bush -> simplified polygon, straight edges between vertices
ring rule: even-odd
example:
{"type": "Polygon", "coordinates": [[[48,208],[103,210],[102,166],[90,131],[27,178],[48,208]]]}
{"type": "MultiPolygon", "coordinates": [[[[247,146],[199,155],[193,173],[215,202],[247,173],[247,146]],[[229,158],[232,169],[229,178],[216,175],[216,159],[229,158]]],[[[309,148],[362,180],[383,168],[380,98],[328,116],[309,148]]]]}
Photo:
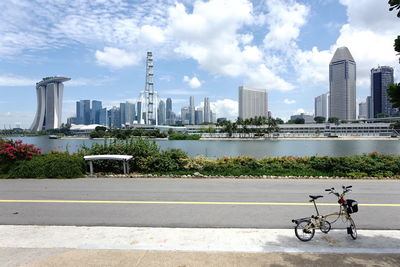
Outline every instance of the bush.
{"type": "MultiPolygon", "coordinates": [[[[129,162],[130,170],[141,172],[164,171],[169,171],[183,169],[187,156],[183,151],[176,149],[172,149],[164,151],[160,151],[160,149],[155,142],[140,138],[136,139],[132,139],[125,140],[105,140],[103,144],[94,144],[90,147],[83,146],[80,155],[101,155],[106,154],[131,155],[135,158],[129,162]]],[[[93,161],[94,169],[99,172],[104,172],[123,173],[123,168],[121,163],[117,161],[97,160],[99,161],[93,161]]]]}
{"type": "Polygon", "coordinates": [[[31,160],[34,155],[41,154],[41,150],[39,148],[35,148],[34,145],[27,144],[23,144],[21,140],[6,140],[0,138],[0,174],[4,173],[8,173],[9,170],[18,162],[24,160],[31,160]]]}
{"type": "Polygon", "coordinates": [[[199,140],[201,137],[201,135],[196,134],[190,135],[177,133],[173,133],[167,138],[170,140],[199,140]]]}
{"type": "Polygon", "coordinates": [[[84,176],[85,167],[85,163],[82,157],[78,155],[69,155],[68,153],[56,152],[52,152],[48,154],[36,155],[30,160],[20,161],[15,167],[10,170],[9,177],[12,178],[76,178],[84,176]]]}

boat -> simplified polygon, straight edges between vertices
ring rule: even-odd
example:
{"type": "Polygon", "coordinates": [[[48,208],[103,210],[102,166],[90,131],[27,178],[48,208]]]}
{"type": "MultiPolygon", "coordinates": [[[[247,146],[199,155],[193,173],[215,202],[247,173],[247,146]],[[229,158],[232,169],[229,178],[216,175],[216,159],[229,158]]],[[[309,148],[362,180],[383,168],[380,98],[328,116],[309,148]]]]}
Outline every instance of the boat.
{"type": "Polygon", "coordinates": [[[61,137],[62,136],[53,135],[49,135],[49,139],[60,139],[61,137]]]}

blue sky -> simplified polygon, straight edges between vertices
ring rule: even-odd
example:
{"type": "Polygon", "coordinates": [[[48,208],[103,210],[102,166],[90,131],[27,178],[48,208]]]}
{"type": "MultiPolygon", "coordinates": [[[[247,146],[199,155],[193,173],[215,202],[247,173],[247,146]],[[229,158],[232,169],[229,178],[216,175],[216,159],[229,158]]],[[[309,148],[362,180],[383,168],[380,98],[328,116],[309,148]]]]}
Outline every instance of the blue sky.
{"type": "Polygon", "coordinates": [[[75,114],[75,101],[82,99],[102,100],[105,106],[110,107],[124,101],[136,102],[145,82],[145,61],[146,51],[152,51],[154,56],[155,87],[162,99],[172,97],[174,110],[178,112],[182,106],[187,105],[191,94],[195,96],[196,105],[200,105],[204,97],[209,96],[218,117],[236,118],[237,114],[238,87],[244,85],[267,89],[269,94],[269,109],[275,117],[287,118],[299,112],[313,113],[314,97],[328,91],[328,64],[336,48],[342,46],[348,46],[357,64],[357,102],[363,101],[369,93],[369,72],[372,67],[387,65],[395,67],[396,81],[399,74],[399,65],[393,47],[393,41],[400,32],[400,19],[388,11],[387,1],[365,0],[210,0],[197,1],[181,0],[175,1],[163,0],[1,0],[0,5],[0,99],[0,128],[14,126],[18,123],[24,128],[29,127],[33,119],[36,108],[35,82],[46,76],[61,75],[72,77],[71,81],[65,83],[63,111],[63,121],[75,114]]]}

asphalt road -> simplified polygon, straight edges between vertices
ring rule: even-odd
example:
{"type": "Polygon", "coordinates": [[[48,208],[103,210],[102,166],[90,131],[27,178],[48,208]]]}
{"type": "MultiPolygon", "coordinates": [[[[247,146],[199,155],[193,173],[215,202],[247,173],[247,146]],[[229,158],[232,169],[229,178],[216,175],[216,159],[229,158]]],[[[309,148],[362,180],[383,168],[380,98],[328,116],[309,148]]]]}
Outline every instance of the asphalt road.
{"type": "MultiPolygon", "coordinates": [[[[317,202],[332,204],[320,206],[320,213],[330,213],[338,210],[336,196],[326,194],[325,188],[334,187],[338,189],[343,185],[353,185],[353,192],[347,196],[360,202],[359,212],[352,215],[359,229],[400,229],[400,181],[370,180],[302,180],[194,179],[97,179],[47,180],[28,179],[8,180],[0,180],[0,224],[21,225],[67,225],[90,226],[132,226],[155,227],[266,228],[293,228],[292,219],[309,216],[316,213],[313,207],[308,205],[309,194],[320,194],[325,196],[317,202]]],[[[340,220],[332,227],[340,228],[345,226],[340,220]]]]}

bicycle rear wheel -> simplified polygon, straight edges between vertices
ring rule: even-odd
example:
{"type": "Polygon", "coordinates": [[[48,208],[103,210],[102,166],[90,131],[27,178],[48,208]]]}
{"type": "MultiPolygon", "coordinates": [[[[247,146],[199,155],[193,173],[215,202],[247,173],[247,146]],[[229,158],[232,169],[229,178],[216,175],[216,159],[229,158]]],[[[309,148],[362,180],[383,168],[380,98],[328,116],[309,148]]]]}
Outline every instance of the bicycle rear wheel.
{"type": "Polygon", "coordinates": [[[309,221],[303,221],[301,222],[295,226],[295,234],[298,239],[304,242],[309,241],[312,239],[315,233],[315,229],[311,222],[309,221]]]}
{"type": "Polygon", "coordinates": [[[349,230],[348,230],[350,235],[353,239],[354,240],[358,239],[357,238],[357,232],[355,224],[352,218],[349,218],[349,224],[350,222],[349,230]]]}

